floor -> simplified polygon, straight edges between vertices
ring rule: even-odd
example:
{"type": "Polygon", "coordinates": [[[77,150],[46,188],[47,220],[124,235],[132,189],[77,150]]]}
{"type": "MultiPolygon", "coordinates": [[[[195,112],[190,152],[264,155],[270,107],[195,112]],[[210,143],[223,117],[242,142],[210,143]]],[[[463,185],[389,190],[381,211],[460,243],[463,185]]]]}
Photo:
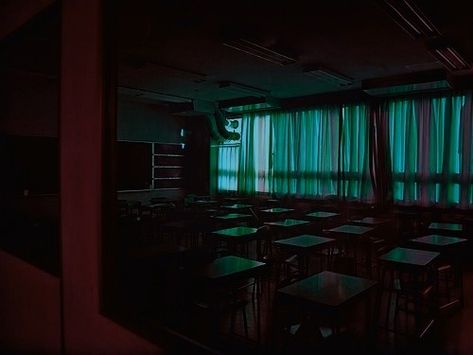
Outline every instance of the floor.
{"type": "MultiPolygon", "coordinates": [[[[421,339],[416,339],[402,335],[396,335],[382,327],[378,327],[373,348],[365,348],[366,339],[357,332],[356,317],[350,332],[343,332],[335,337],[330,335],[330,330],[323,328],[318,329],[325,338],[322,345],[316,340],[314,329],[304,327],[291,329],[294,334],[287,343],[284,339],[270,340],[274,297],[266,297],[275,293],[275,282],[269,283],[270,294],[267,287],[261,299],[261,338],[258,344],[255,317],[255,308],[250,301],[246,307],[249,333],[247,338],[243,326],[243,318],[241,312],[236,313],[232,330],[231,319],[227,314],[220,317],[217,335],[209,331],[214,324],[212,318],[208,318],[205,309],[199,309],[177,306],[175,293],[169,290],[179,283],[185,283],[184,280],[176,279],[177,275],[173,275],[162,281],[149,286],[145,292],[130,292],[144,294],[149,297],[139,299],[127,298],[127,305],[134,304],[136,308],[128,307],[126,313],[122,307],[119,318],[129,326],[152,340],[162,343],[163,324],[167,325],[165,329],[175,335],[182,336],[196,345],[196,348],[205,353],[237,354],[242,353],[315,353],[332,353],[348,352],[352,354],[365,353],[388,354],[473,354],[473,267],[466,267],[464,274],[464,288],[465,300],[463,308],[455,307],[448,309],[438,316],[430,331],[421,339]]],[[[172,342],[169,349],[176,348],[172,342]]],[[[170,265],[166,262],[164,268],[170,265]]],[[[188,290],[183,293],[193,293],[188,290]]],[[[379,319],[379,325],[384,322],[379,319]]],[[[131,287],[135,291],[139,290],[131,287]]]]}

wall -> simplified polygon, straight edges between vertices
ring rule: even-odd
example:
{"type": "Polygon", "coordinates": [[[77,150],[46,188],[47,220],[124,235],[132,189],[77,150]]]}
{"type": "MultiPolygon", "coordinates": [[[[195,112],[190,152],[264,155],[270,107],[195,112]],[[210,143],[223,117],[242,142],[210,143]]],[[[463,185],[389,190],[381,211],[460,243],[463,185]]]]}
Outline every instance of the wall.
{"type": "Polygon", "coordinates": [[[59,354],[61,345],[60,340],[60,283],[58,278],[32,266],[21,260],[0,250],[0,283],[2,291],[0,293],[0,353],[20,352],[29,353],[36,353],[59,354]]]}
{"type": "Polygon", "coordinates": [[[67,354],[146,354],[159,352],[159,347],[148,342],[103,316],[101,310],[102,259],[105,254],[101,250],[104,225],[103,193],[106,189],[103,184],[107,162],[103,158],[108,118],[103,117],[107,107],[104,90],[108,86],[104,79],[107,73],[102,65],[105,54],[103,39],[102,9],[105,2],[94,0],[62,0],[61,68],[60,117],[61,214],[62,267],[63,283],[64,336],[67,354]]]}
{"type": "Polygon", "coordinates": [[[180,136],[181,128],[185,128],[185,122],[183,118],[178,116],[174,116],[168,113],[164,108],[148,103],[128,100],[126,97],[120,97],[118,102],[117,113],[117,140],[142,141],[172,143],[180,143],[184,142],[184,138],[180,136]]]}
{"type": "Polygon", "coordinates": [[[149,103],[138,101],[133,101],[129,98],[123,96],[119,98],[117,109],[117,140],[144,141],[171,143],[186,143],[188,148],[185,161],[186,165],[185,173],[186,183],[185,190],[171,190],[124,192],[119,193],[119,199],[135,200],[147,203],[151,197],[165,197],[171,200],[177,200],[182,199],[186,191],[201,194],[208,194],[208,171],[209,141],[210,137],[206,118],[197,116],[185,117],[173,115],[167,112],[165,108],[149,103]],[[187,133],[182,138],[180,129],[185,129],[187,133]]]}
{"type": "Polygon", "coordinates": [[[27,73],[10,71],[2,75],[2,116],[0,120],[0,132],[11,135],[38,136],[57,137],[58,125],[58,87],[57,80],[27,73]]]}

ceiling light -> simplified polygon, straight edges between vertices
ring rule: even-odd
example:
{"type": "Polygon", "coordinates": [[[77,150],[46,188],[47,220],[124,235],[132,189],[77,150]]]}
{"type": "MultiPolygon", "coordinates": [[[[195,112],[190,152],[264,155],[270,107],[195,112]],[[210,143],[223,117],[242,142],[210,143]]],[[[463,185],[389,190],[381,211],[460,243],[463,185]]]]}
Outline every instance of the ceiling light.
{"type": "Polygon", "coordinates": [[[277,52],[271,49],[265,47],[253,42],[243,39],[237,39],[235,40],[229,40],[224,42],[223,45],[228,47],[239,51],[253,56],[267,61],[275,64],[282,65],[282,66],[294,63],[296,60],[283,54],[277,52]]]}
{"type": "Polygon", "coordinates": [[[237,83],[229,81],[219,82],[219,88],[235,93],[240,94],[246,94],[252,96],[263,97],[269,94],[269,91],[242,84],[237,83]]]}
{"type": "Polygon", "coordinates": [[[431,54],[435,57],[446,67],[451,71],[467,70],[471,68],[471,63],[466,59],[452,46],[442,38],[436,38],[428,43],[428,47],[431,54]]]}
{"type": "Polygon", "coordinates": [[[383,0],[384,6],[395,22],[411,36],[416,39],[422,37],[433,37],[439,35],[439,31],[435,27],[426,15],[410,0],[383,0]]]}
{"type": "Polygon", "coordinates": [[[334,71],[330,69],[319,67],[313,67],[309,66],[304,69],[304,74],[315,78],[324,80],[331,83],[336,84],[340,86],[348,86],[353,84],[354,79],[347,76],[334,71]]]}

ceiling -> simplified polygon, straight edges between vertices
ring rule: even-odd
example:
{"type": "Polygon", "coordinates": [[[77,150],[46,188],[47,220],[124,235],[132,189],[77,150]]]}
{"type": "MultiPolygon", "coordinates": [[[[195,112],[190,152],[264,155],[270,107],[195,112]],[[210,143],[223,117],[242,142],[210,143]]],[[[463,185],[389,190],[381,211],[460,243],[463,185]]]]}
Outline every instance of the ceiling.
{"type": "MultiPolygon", "coordinates": [[[[426,40],[413,38],[394,21],[380,1],[373,0],[289,1],[225,1],[215,2],[178,0],[166,2],[127,0],[121,1],[118,16],[119,85],[187,98],[214,101],[234,99],[246,95],[219,88],[219,82],[231,81],[267,91],[269,96],[276,98],[291,98],[361,88],[363,80],[428,70],[445,67],[427,50],[426,40]],[[242,38],[247,39],[295,59],[294,64],[278,65],[241,52],[224,45],[228,38],[242,38]],[[306,66],[321,66],[352,78],[353,84],[342,86],[303,74],[306,66]]],[[[417,5],[444,37],[448,39],[465,58],[473,59],[473,42],[470,36],[473,30],[471,1],[456,1],[440,2],[428,0],[416,0],[417,5]]],[[[472,70],[464,70],[450,75],[461,76],[472,74],[472,70]]]]}
{"type": "MultiPolygon", "coordinates": [[[[448,72],[428,50],[425,38],[415,39],[402,29],[387,12],[381,0],[341,0],[319,1],[296,0],[280,2],[263,0],[213,1],[178,0],[168,1],[142,0],[119,0],[117,17],[118,86],[174,95],[180,97],[215,102],[240,98],[248,95],[220,88],[220,82],[235,82],[266,91],[269,97],[277,99],[302,97],[343,91],[347,93],[358,91],[367,80],[424,71],[438,68],[454,77],[472,77],[473,71],[448,72]],[[244,38],[279,52],[295,59],[294,63],[282,66],[246,54],[224,45],[231,38],[244,38]],[[321,66],[352,78],[352,85],[342,86],[306,75],[303,70],[308,66],[321,66]]],[[[0,44],[2,69],[20,71],[57,78],[59,63],[60,6],[56,4],[0,44]]],[[[444,2],[425,0],[413,0],[439,31],[469,62],[473,61],[473,40],[472,1],[451,0],[444,2]]]]}

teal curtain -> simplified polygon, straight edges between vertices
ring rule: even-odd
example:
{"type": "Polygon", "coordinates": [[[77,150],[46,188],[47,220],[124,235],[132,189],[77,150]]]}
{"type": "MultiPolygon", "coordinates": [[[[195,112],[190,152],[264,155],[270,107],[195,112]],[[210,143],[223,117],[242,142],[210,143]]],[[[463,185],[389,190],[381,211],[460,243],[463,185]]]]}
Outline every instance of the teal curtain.
{"type": "Polygon", "coordinates": [[[273,158],[272,171],[273,183],[271,192],[278,194],[285,194],[301,196],[318,196],[337,195],[337,175],[339,147],[338,143],[339,137],[339,111],[337,107],[326,107],[320,109],[273,115],[271,122],[273,138],[272,154],[273,158]]]}
{"type": "Polygon", "coordinates": [[[254,194],[260,192],[306,197],[337,196],[344,199],[373,200],[387,199],[396,203],[408,204],[473,207],[473,101],[471,91],[460,95],[447,95],[438,97],[396,98],[375,105],[372,110],[366,105],[327,106],[307,110],[245,114],[242,119],[241,144],[231,148],[222,146],[218,154],[218,190],[254,194]],[[373,191],[373,180],[376,188],[376,197],[373,191]]]}
{"type": "MultiPolygon", "coordinates": [[[[467,99],[464,95],[429,98],[409,99],[396,99],[387,101],[388,111],[389,146],[392,169],[392,180],[394,201],[412,204],[449,206],[454,205],[466,205],[471,204],[471,139],[471,109],[468,111],[467,99]]],[[[471,94],[469,100],[471,106],[471,94]]]]}
{"type": "Polygon", "coordinates": [[[351,199],[367,199],[371,200],[373,197],[373,191],[369,167],[369,151],[370,143],[369,134],[370,130],[369,123],[369,113],[366,105],[352,105],[342,107],[342,128],[340,146],[340,172],[341,174],[339,195],[351,199]]]}
{"type": "Polygon", "coordinates": [[[252,113],[244,116],[242,120],[241,146],[240,153],[238,177],[238,192],[252,194],[258,192],[270,192],[270,185],[271,178],[270,174],[272,138],[270,125],[271,121],[270,115],[260,115],[252,113]]]}
{"type": "Polygon", "coordinates": [[[223,192],[233,191],[237,191],[238,183],[238,174],[239,162],[240,146],[236,144],[230,145],[222,145],[218,147],[217,168],[217,190],[223,192]]]}
{"type": "MultiPolygon", "coordinates": [[[[369,148],[368,144],[369,132],[368,110],[363,104],[355,106],[328,106],[315,109],[289,112],[252,113],[244,115],[242,120],[241,143],[239,150],[238,168],[228,169],[228,158],[219,158],[218,174],[222,174],[222,185],[218,184],[220,191],[228,190],[229,171],[237,171],[237,191],[241,193],[254,194],[259,192],[306,197],[340,196],[357,199],[369,199],[373,196],[369,171],[369,148]]],[[[232,179],[231,187],[236,185],[232,179]]]]}

